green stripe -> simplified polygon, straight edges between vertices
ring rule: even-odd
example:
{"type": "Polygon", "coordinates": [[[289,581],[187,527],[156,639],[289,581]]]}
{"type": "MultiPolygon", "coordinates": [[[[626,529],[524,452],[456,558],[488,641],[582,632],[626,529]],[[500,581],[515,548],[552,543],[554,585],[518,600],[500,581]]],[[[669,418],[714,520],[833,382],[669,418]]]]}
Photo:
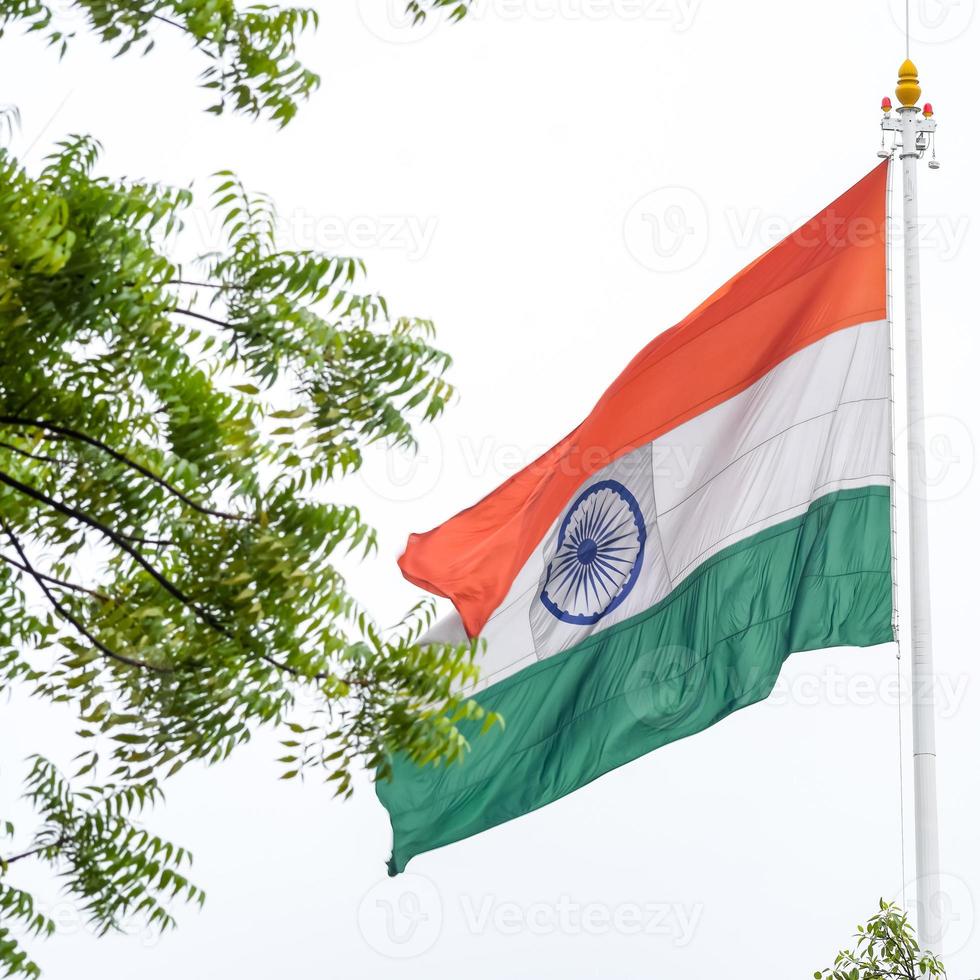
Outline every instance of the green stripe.
{"type": "Polygon", "coordinates": [[[482,736],[470,731],[472,750],[463,763],[446,768],[421,768],[397,758],[392,781],[377,784],[378,795],[391,817],[395,841],[388,872],[398,874],[415,855],[470,836],[552,802],[613,769],[667,743],[705,729],[737,709],[769,696],[783,662],[791,652],[839,646],[868,646],[893,640],[892,613],[890,503],[888,487],[877,486],[831,493],[815,501],[806,512],[726,548],[696,570],[660,603],[564,652],[533,665],[488,688],[477,697],[486,708],[501,713],[507,725],[482,736]]]}

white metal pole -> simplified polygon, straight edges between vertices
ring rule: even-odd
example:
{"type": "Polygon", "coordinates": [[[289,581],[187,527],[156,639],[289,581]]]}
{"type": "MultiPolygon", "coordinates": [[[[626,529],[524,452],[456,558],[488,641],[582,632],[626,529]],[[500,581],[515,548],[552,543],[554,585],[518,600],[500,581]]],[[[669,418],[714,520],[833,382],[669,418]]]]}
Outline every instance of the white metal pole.
{"type": "Polygon", "coordinates": [[[931,122],[920,122],[917,106],[905,104],[898,111],[901,139],[903,218],[908,458],[912,687],[917,928],[920,945],[940,956],[943,922],[938,835],[934,693],[935,684],[932,645],[925,426],[916,171],[920,151],[916,145],[919,134],[932,130],[931,122]]]}

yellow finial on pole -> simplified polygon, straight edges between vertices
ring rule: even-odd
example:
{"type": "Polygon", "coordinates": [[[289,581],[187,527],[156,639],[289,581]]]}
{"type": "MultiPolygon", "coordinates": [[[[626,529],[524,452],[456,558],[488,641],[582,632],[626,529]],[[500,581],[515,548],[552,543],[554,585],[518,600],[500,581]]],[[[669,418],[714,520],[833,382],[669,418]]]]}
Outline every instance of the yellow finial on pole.
{"type": "Polygon", "coordinates": [[[921,95],[921,88],[919,84],[917,68],[910,59],[906,59],[899,68],[899,74],[898,83],[895,91],[898,101],[905,107],[914,107],[921,95]]]}

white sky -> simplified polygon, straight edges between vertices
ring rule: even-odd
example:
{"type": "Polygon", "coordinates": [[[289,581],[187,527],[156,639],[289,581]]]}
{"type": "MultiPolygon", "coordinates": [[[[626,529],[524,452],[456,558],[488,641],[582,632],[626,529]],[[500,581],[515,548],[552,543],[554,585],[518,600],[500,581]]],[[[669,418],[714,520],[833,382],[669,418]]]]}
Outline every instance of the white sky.
{"type": "MultiPolygon", "coordinates": [[[[353,584],[383,622],[394,622],[418,596],[393,564],[409,532],[428,528],[468,505],[573,427],[632,354],[800,220],[818,210],[877,163],[879,100],[891,91],[904,51],[897,0],[795,4],[774,0],[481,0],[467,23],[408,32],[389,24],[383,0],[322,6],[322,26],[303,54],[323,76],[323,87],[287,129],[207,115],[194,79],[203,62],[164,34],[151,57],[113,60],[90,42],[63,59],[12,31],[1,41],[0,101],[20,106],[24,126],[14,145],[35,166],[51,142],[68,132],[91,132],[106,144],[102,171],[183,184],[228,166],[274,196],[293,244],[361,254],[395,310],[435,318],[461,399],[423,438],[418,460],[377,458],[337,493],[360,504],[381,532],[381,555],[351,573],[353,584]],[[651,213],[677,239],[651,237],[651,213]]],[[[770,701],[738,713],[704,734],[664,748],[525,818],[414,860],[405,877],[384,878],[390,828],[366,778],[345,805],[318,784],[277,783],[276,744],[266,735],[219,768],[184,771],[148,824],[195,851],[195,877],[210,893],[203,913],[178,909],[180,929],[160,942],[141,934],[96,941],[50,883],[40,885],[64,931],[53,941],[30,944],[50,980],[123,977],[243,980],[460,976],[476,978],[603,977],[811,976],[901,881],[895,650],[891,646],[795,656],[770,701]]],[[[976,907],[980,877],[976,575],[978,482],[972,467],[980,410],[977,318],[970,299],[980,258],[975,187],[974,70],[979,33],[972,0],[913,0],[913,52],[939,123],[940,172],[921,170],[927,402],[931,416],[932,546],[935,649],[943,684],[938,728],[942,854],[952,920],[946,943],[953,978],[980,974],[976,907]]],[[[70,718],[18,696],[0,712],[1,797],[16,796],[27,752],[41,751],[66,764],[72,750],[70,718]]],[[[906,859],[912,876],[911,795],[906,794],[906,859]]]]}

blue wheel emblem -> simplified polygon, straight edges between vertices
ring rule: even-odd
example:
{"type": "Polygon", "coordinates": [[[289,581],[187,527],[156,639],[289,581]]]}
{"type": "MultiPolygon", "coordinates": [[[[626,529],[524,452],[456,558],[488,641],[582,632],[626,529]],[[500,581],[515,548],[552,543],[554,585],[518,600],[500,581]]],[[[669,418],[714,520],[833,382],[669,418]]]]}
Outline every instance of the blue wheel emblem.
{"type": "Polygon", "coordinates": [[[635,584],[643,562],[646,534],[642,513],[636,499],[626,487],[614,480],[604,480],[589,487],[573,503],[560,526],[555,553],[547,569],[540,600],[552,615],[563,622],[580,625],[592,625],[623,602],[635,584]]]}

